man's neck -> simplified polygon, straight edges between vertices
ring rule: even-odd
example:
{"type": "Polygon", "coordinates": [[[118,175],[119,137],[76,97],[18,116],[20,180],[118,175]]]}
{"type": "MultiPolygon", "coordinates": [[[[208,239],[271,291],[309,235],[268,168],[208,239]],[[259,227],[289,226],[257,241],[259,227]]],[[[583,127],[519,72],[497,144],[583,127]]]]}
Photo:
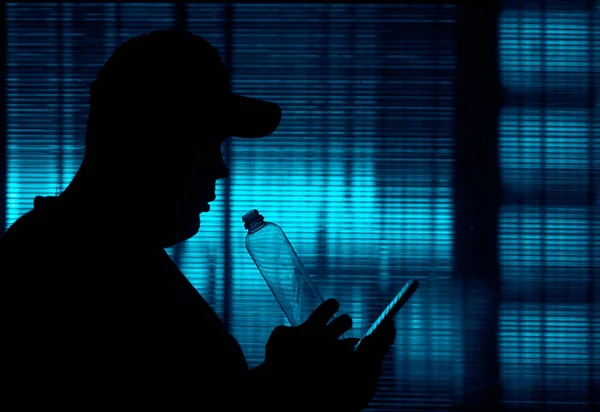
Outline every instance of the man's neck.
{"type": "Polygon", "coordinates": [[[115,236],[118,241],[134,242],[141,245],[152,246],[150,229],[148,223],[148,218],[144,213],[144,209],[136,206],[134,201],[114,192],[110,193],[100,188],[95,189],[93,185],[85,186],[70,186],[58,196],[58,201],[62,210],[71,215],[80,217],[85,221],[94,221],[94,226],[115,236]]]}

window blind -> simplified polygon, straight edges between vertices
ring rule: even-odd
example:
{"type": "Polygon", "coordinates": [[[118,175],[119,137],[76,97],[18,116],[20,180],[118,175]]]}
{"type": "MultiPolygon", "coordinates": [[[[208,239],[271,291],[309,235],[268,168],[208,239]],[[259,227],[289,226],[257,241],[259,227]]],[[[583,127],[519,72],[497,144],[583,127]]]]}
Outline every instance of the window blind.
{"type": "Polygon", "coordinates": [[[506,94],[506,103],[500,119],[500,155],[505,199],[499,221],[500,235],[499,242],[502,271],[502,301],[500,323],[500,360],[505,404],[520,410],[581,411],[598,406],[600,389],[600,328],[598,299],[600,295],[598,236],[598,208],[599,123],[600,13],[598,2],[572,1],[535,1],[525,2],[507,1],[500,21],[500,54],[502,79],[506,94]]]}
{"type": "Polygon", "coordinates": [[[397,316],[398,340],[388,360],[372,410],[445,410],[451,405],[456,382],[461,379],[460,319],[451,311],[452,229],[451,175],[453,151],[454,6],[437,4],[295,4],[119,3],[7,3],[7,11],[8,225],[31,208],[34,195],[54,195],[67,185],[82,160],[90,81],[116,46],[132,36],[157,29],[183,27],[213,42],[223,57],[231,55],[231,83],[236,92],[276,101],[284,110],[281,125],[272,136],[258,140],[232,139],[227,155],[231,172],[228,186],[218,181],[217,199],[209,214],[203,215],[200,233],[169,253],[176,258],[183,272],[229,325],[253,367],[263,359],[265,342],[274,326],[288,323],[244,248],[245,231],[241,216],[252,207],[283,228],[323,294],[341,301],[341,309],[354,317],[354,336],[362,335],[408,278],[416,278],[422,283],[418,292],[397,316]]]}

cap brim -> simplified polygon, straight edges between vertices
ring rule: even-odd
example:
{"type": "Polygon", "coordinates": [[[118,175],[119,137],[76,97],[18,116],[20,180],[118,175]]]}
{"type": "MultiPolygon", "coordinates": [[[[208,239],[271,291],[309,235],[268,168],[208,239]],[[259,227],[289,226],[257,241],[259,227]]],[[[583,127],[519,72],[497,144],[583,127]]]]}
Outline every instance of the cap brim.
{"type": "Polygon", "coordinates": [[[275,103],[254,98],[232,94],[230,99],[229,116],[227,127],[229,136],[248,138],[256,138],[268,136],[275,131],[279,124],[281,119],[281,108],[275,103]]]}

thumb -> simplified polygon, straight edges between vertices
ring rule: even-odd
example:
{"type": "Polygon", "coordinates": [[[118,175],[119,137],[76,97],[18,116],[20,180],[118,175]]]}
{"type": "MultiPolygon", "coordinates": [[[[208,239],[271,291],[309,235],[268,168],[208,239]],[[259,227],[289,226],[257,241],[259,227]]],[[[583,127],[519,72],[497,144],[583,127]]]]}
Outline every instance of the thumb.
{"type": "Polygon", "coordinates": [[[394,342],[396,338],[396,334],[397,332],[393,318],[388,320],[384,321],[376,331],[373,335],[377,335],[374,337],[379,340],[382,347],[385,347],[386,353],[394,342]]]}
{"type": "Polygon", "coordinates": [[[394,342],[396,335],[396,329],[392,318],[381,323],[377,329],[370,335],[364,338],[362,343],[358,347],[356,351],[358,356],[362,358],[372,359],[374,361],[379,361],[383,359],[394,342]]]}
{"type": "Polygon", "coordinates": [[[289,339],[292,329],[293,328],[281,325],[274,328],[269,337],[267,341],[265,346],[266,352],[269,355],[278,350],[281,350],[280,346],[284,346],[289,339]]]}
{"type": "Polygon", "coordinates": [[[359,338],[348,338],[340,341],[340,343],[343,349],[347,350],[349,352],[353,352],[356,346],[360,340],[359,338]]]}

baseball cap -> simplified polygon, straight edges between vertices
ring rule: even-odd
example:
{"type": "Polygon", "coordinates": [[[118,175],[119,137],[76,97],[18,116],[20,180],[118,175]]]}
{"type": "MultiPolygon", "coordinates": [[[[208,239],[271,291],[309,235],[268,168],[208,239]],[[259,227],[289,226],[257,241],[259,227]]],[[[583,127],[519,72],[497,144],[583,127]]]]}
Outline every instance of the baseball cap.
{"type": "Polygon", "coordinates": [[[185,31],[175,30],[158,30],[131,38],[116,48],[102,68],[90,88],[91,105],[114,107],[138,107],[170,108],[174,105],[185,106],[199,110],[198,115],[217,122],[222,132],[234,137],[255,138],[267,136],[278,127],[281,117],[281,109],[276,103],[247,96],[242,96],[231,91],[227,72],[216,48],[203,38],[185,31]]]}

